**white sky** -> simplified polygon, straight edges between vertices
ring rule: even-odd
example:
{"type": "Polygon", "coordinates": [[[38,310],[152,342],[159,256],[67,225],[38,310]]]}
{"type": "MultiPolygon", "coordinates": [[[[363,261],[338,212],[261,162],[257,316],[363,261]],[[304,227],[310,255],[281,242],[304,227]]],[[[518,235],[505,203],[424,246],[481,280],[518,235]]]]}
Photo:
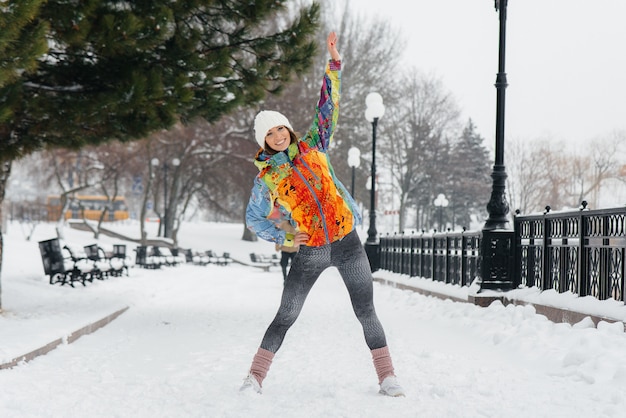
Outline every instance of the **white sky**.
{"type": "MultiPolygon", "coordinates": [[[[626,337],[621,323],[592,326],[589,319],[576,325],[554,324],[529,307],[493,305],[486,309],[465,303],[454,303],[375,283],[375,306],[386,333],[397,374],[408,395],[404,398],[386,398],[379,395],[375,372],[359,324],[352,311],[347,293],[335,268],[326,271],[313,288],[296,324],[291,328],[269,371],[262,395],[238,392],[265,330],[276,312],[282,289],[282,276],[278,268],[268,272],[245,266],[179,266],[156,270],[132,269],[130,275],[73,288],[49,285],[43,273],[37,241],[54,237],[54,225],[38,225],[31,241],[25,240],[29,225],[13,223],[4,231],[5,248],[2,281],[3,312],[0,316],[0,364],[60,338],[128,305],[128,310],[104,328],[13,369],[0,370],[0,414],[3,418],[196,417],[366,418],[371,417],[520,417],[622,417],[626,406],[626,337]]],[[[180,244],[203,250],[228,251],[237,259],[248,260],[249,251],[271,254],[274,246],[265,242],[241,242],[242,225],[197,223],[183,225],[180,244]]],[[[545,291],[542,303],[579,308],[585,304],[597,313],[626,319],[623,303],[582,300],[545,291]]],[[[380,271],[377,275],[460,296],[470,290],[380,271]]],[[[65,229],[66,242],[78,246],[95,243],[89,233],[65,229]]],[[[137,223],[129,222],[115,228],[131,236],[139,236],[137,223]]],[[[106,247],[121,241],[103,237],[98,243],[106,247]]],[[[149,237],[154,236],[154,224],[150,224],[149,237]]]]}
{"type": "MultiPolygon", "coordinates": [[[[506,39],[506,71],[509,86],[506,90],[505,137],[525,140],[542,138],[580,144],[600,136],[606,136],[617,130],[626,130],[626,1],[622,0],[509,0],[506,39]]],[[[472,117],[483,137],[492,142],[495,137],[496,91],[494,85],[498,68],[499,19],[492,0],[413,0],[351,0],[351,5],[364,13],[386,17],[401,27],[409,41],[407,49],[408,62],[429,73],[437,75],[454,95],[467,117],[472,117]]]]}

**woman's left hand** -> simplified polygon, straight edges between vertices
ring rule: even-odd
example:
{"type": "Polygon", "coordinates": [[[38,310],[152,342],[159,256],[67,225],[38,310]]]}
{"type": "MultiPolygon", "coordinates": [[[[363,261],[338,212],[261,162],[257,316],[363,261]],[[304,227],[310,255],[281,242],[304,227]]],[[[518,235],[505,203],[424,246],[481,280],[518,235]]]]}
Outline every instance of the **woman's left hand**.
{"type": "Polygon", "coordinates": [[[294,237],[294,246],[298,246],[304,244],[305,244],[309,241],[310,237],[308,233],[302,232],[297,232],[294,237]]]}

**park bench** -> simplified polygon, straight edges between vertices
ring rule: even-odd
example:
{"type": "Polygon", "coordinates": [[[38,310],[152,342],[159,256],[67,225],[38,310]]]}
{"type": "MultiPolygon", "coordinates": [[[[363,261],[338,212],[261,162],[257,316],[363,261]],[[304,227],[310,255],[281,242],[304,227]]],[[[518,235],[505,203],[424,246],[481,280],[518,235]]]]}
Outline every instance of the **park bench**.
{"type": "Polygon", "coordinates": [[[112,252],[110,258],[111,262],[114,266],[114,269],[119,263],[122,266],[120,270],[121,272],[125,271],[127,276],[129,275],[129,268],[133,266],[134,264],[131,258],[127,255],[126,250],[126,244],[114,244],[112,252]]]}
{"type": "Polygon", "coordinates": [[[187,261],[183,255],[174,255],[172,251],[168,247],[154,246],[153,249],[153,255],[161,257],[164,257],[165,264],[169,266],[176,266],[180,264],[183,264],[187,261]]]}
{"type": "Polygon", "coordinates": [[[70,260],[74,263],[75,269],[81,272],[80,276],[84,286],[86,280],[92,282],[94,278],[99,278],[100,272],[98,271],[94,261],[89,259],[84,251],[81,247],[66,243],[62,248],[66,253],[70,260]]]}
{"type": "Polygon", "coordinates": [[[222,255],[218,255],[217,253],[212,250],[207,250],[203,253],[198,252],[192,255],[192,260],[195,265],[202,265],[204,266],[209,264],[222,265],[227,265],[231,264],[233,260],[228,252],[224,252],[222,255]]]}
{"type": "Polygon", "coordinates": [[[252,264],[251,265],[255,267],[263,268],[265,271],[269,271],[270,267],[275,266],[279,266],[280,262],[279,258],[275,255],[267,255],[256,253],[250,253],[250,259],[252,264]]]}
{"type": "Polygon", "coordinates": [[[280,265],[280,260],[276,254],[268,255],[256,253],[250,253],[250,257],[252,262],[264,263],[268,263],[273,266],[277,266],[280,265]]]}
{"type": "Polygon", "coordinates": [[[93,275],[94,277],[100,280],[107,278],[112,275],[119,275],[117,271],[114,270],[109,258],[106,255],[101,247],[96,244],[92,244],[83,247],[87,259],[93,261],[95,269],[94,268],[93,275]]]}
{"type": "Polygon", "coordinates": [[[210,263],[210,258],[204,253],[196,252],[192,254],[192,261],[194,265],[199,265],[203,266],[206,265],[210,263]]]}
{"type": "Polygon", "coordinates": [[[162,266],[170,266],[174,265],[174,258],[171,253],[167,255],[165,249],[161,250],[161,247],[154,245],[149,250],[150,256],[162,266]]]}
{"type": "Polygon", "coordinates": [[[102,279],[109,276],[122,276],[125,270],[127,277],[129,274],[128,269],[132,264],[132,260],[126,254],[126,245],[122,244],[113,244],[112,251],[108,251],[96,244],[92,244],[84,247],[87,258],[93,261],[97,270],[94,274],[94,276],[100,275],[102,279]]]}
{"type": "Polygon", "coordinates": [[[223,255],[219,256],[217,256],[217,264],[219,265],[226,266],[231,264],[233,260],[228,252],[224,252],[223,255]]]}
{"type": "Polygon", "coordinates": [[[85,286],[85,281],[92,281],[91,273],[94,267],[85,260],[74,259],[68,249],[63,248],[58,238],[48,240],[40,241],[39,246],[44,268],[45,275],[49,277],[49,284],[59,283],[62,285],[68,284],[73,288],[76,281],[80,282],[85,286]]]}
{"type": "Polygon", "coordinates": [[[187,263],[193,263],[193,257],[194,255],[192,249],[189,248],[187,249],[173,248],[175,249],[172,249],[173,254],[178,255],[182,254],[184,256],[186,264],[187,263]]]}
{"type": "Polygon", "coordinates": [[[186,254],[179,249],[177,248],[173,248],[169,250],[178,264],[184,264],[188,263],[186,254]]]}
{"type": "Polygon", "coordinates": [[[139,266],[143,268],[153,269],[157,269],[161,267],[162,261],[160,257],[155,257],[148,253],[148,247],[140,245],[135,248],[136,257],[135,258],[135,265],[139,266]]]}
{"type": "Polygon", "coordinates": [[[210,264],[219,264],[219,262],[217,254],[212,250],[206,250],[205,253],[206,257],[208,257],[209,263],[210,264]]]}
{"type": "Polygon", "coordinates": [[[213,264],[220,265],[224,266],[232,263],[232,259],[229,252],[225,252],[221,255],[219,255],[215,252],[212,250],[207,250],[205,255],[209,258],[209,262],[213,264]]]}

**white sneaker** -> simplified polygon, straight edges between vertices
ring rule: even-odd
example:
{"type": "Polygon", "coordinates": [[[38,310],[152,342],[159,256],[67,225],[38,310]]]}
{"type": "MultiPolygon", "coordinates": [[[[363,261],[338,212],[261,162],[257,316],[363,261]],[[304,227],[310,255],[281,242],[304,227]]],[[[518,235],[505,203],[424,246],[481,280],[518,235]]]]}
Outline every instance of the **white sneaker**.
{"type": "Polygon", "coordinates": [[[381,382],[380,387],[379,393],[387,396],[396,397],[405,396],[403,389],[398,382],[396,376],[388,376],[381,382]]]}
{"type": "Polygon", "coordinates": [[[248,388],[252,388],[256,393],[261,394],[262,392],[262,388],[261,386],[255,377],[250,373],[244,380],[244,382],[240,388],[240,391],[244,391],[248,389],[248,388]]]}

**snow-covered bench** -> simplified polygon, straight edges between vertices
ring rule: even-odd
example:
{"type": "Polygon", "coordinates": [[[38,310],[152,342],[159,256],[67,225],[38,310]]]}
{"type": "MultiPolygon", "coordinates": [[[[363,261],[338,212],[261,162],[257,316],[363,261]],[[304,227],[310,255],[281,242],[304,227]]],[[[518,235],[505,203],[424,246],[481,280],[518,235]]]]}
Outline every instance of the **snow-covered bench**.
{"type": "Polygon", "coordinates": [[[84,248],[84,252],[89,260],[93,261],[95,268],[93,272],[94,277],[101,280],[110,276],[111,275],[119,275],[117,271],[113,269],[113,267],[109,260],[106,256],[103,249],[96,244],[92,244],[82,247],[84,248]]]}
{"type": "Polygon", "coordinates": [[[223,265],[223,266],[231,264],[233,260],[228,252],[225,252],[221,255],[219,255],[212,250],[207,250],[203,253],[198,252],[192,255],[192,262],[197,265],[201,265],[204,266],[210,264],[223,265]]]}
{"type": "Polygon", "coordinates": [[[255,267],[263,268],[265,271],[269,271],[270,267],[280,265],[280,261],[276,255],[265,255],[257,253],[250,253],[250,259],[252,264],[251,265],[255,267]]]}
{"type": "Polygon", "coordinates": [[[126,275],[129,276],[129,269],[135,265],[131,257],[127,255],[126,250],[126,244],[114,244],[110,258],[112,264],[116,269],[118,265],[121,265],[121,271],[126,271],[126,275]]]}
{"type": "Polygon", "coordinates": [[[153,255],[156,256],[164,257],[165,264],[169,266],[177,266],[178,264],[182,264],[186,263],[185,256],[181,254],[179,255],[174,255],[172,251],[168,247],[154,246],[153,249],[153,255]]]}
{"type": "Polygon", "coordinates": [[[48,276],[50,284],[60,283],[61,285],[68,284],[74,288],[74,281],[80,281],[84,286],[86,281],[92,281],[93,262],[85,258],[81,259],[73,255],[67,246],[61,246],[61,241],[57,238],[47,240],[40,241],[39,246],[44,268],[44,274],[48,276]]]}
{"type": "Polygon", "coordinates": [[[135,265],[145,268],[154,269],[160,268],[162,264],[166,262],[159,256],[156,257],[151,254],[148,254],[148,247],[140,245],[135,248],[136,255],[135,260],[135,265]]]}

